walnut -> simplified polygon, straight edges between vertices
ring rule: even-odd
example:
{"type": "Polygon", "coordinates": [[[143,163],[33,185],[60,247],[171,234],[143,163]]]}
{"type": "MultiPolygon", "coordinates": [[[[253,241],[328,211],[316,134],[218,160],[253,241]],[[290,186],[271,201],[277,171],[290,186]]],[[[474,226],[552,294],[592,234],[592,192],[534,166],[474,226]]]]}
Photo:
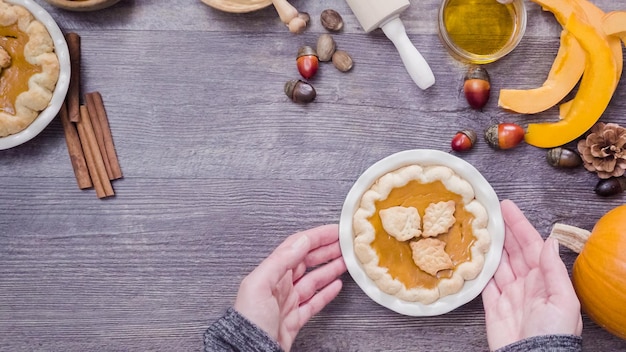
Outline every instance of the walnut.
{"type": "Polygon", "coordinates": [[[583,160],[583,164],[586,169],[592,172],[596,172],[599,178],[606,179],[612,177],[618,177],[624,175],[626,168],[626,128],[620,126],[614,123],[606,123],[598,122],[591,128],[589,133],[585,139],[578,142],[578,149],[583,160]]]}

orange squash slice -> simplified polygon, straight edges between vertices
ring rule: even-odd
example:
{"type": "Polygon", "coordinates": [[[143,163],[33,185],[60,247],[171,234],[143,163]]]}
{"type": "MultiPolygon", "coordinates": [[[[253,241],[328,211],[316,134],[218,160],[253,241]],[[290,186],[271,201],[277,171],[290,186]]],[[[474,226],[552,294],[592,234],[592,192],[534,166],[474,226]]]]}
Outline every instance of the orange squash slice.
{"type": "Polygon", "coordinates": [[[547,78],[541,87],[530,89],[501,89],[499,93],[498,105],[505,109],[524,114],[535,114],[546,110],[556,105],[575,87],[583,73],[585,66],[585,53],[573,35],[564,29],[561,34],[560,45],[558,52],[547,78]]]}
{"type": "MultiPolygon", "coordinates": [[[[588,0],[575,0],[585,12],[592,25],[598,29],[604,34],[605,38],[612,50],[617,67],[617,78],[616,85],[619,83],[623,68],[623,57],[622,48],[620,43],[619,36],[613,36],[614,33],[608,33],[607,30],[611,30],[611,28],[605,28],[606,17],[609,16],[588,0]]],[[[559,118],[564,119],[571,105],[571,101],[563,103],[559,107],[559,118]]],[[[615,16],[610,22],[617,21],[626,21],[626,17],[615,16]]],[[[621,26],[626,29],[626,23],[622,22],[621,26]]],[[[626,12],[622,11],[616,12],[617,13],[624,13],[626,16],[626,12]]],[[[614,25],[620,26],[617,22],[614,25]]],[[[607,22],[610,27],[612,25],[607,22]]]]}
{"type": "Polygon", "coordinates": [[[557,122],[538,123],[528,125],[525,139],[528,144],[543,148],[551,148],[565,144],[584,134],[600,117],[608,105],[614,92],[617,82],[617,66],[611,48],[605,39],[605,34],[601,33],[584,18],[574,14],[568,18],[565,28],[574,35],[587,55],[584,73],[576,95],[563,119],[557,122]]]}
{"type": "Polygon", "coordinates": [[[617,80],[616,85],[620,81],[623,67],[623,55],[622,48],[619,37],[609,35],[604,29],[604,25],[606,13],[600,9],[594,4],[587,0],[575,0],[585,13],[590,24],[599,30],[611,48],[617,67],[617,80]]]}
{"type": "MultiPolygon", "coordinates": [[[[547,79],[541,87],[533,89],[524,90],[504,89],[500,91],[498,103],[500,107],[519,113],[532,114],[544,111],[556,105],[573,89],[580,79],[585,66],[585,55],[579,45],[571,43],[572,38],[565,38],[567,31],[563,31],[561,35],[561,46],[547,79]]],[[[602,29],[605,19],[605,13],[590,1],[586,0],[531,0],[541,6],[544,10],[552,12],[559,23],[564,26],[567,19],[573,14],[583,18],[587,18],[590,24],[598,29],[602,29]]],[[[607,41],[612,50],[617,67],[616,73],[617,77],[616,84],[620,79],[623,67],[623,57],[622,48],[618,38],[609,35],[604,31],[600,31],[605,41],[607,41]]],[[[570,105],[570,101],[561,105],[559,115],[561,119],[566,118],[570,105]]]]}

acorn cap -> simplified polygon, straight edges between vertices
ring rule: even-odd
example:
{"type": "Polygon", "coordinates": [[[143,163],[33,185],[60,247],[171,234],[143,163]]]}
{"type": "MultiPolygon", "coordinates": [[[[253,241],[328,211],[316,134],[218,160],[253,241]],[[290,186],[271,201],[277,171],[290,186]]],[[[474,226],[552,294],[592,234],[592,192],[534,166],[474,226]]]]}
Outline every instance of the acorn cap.
{"type": "Polygon", "coordinates": [[[465,80],[476,79],[484,80],[490,83],[490,79],[489,75],[486,70],[481,66],[475,65],[470,67],[465,76],[465,80]]]}
{"type": "Polygon", "coordinates": [[[317,56],[317,54],[315,50],[310,46],[303,46],[299,48],[297,56],[298,58],[302,56],[308,56],[310,55],[318,57],[317,56]]]}
{"type": "Polygon", "coordinates": [[[485,139],[488,143],[488,144],[496,149],[500,149],[499,143],[498,130],[498,126],[499,125],[495,124],[490,126],[485,130],[485,139]]]}

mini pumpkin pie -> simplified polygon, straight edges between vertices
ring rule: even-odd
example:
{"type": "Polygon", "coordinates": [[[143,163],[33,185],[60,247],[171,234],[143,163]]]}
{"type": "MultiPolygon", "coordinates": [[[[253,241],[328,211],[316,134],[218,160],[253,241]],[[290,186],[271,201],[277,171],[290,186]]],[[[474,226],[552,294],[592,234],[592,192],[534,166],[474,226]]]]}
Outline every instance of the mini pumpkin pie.
{"type": "Polygon", "coordinates": [[[21,131],[30,125],[49,104],[59,77],[60,68],[59,61],[54,49],[54,43],[45,26],[32,15],[26,8],[0,0],[0,137],[11,135],[21,131]]]}
{"type": "Polygon", "coordinates": [[[409,165],[383,175],[361,196],[359,207],[353,215],[354,251],[365,272],[381,290],[406,301],[430,304],[442,297],[459,292],[466,281],[474,279],[481,272],[491,241],[487,228],[489,219],[486,209],[476,198],[471,184],[448,167],[436,165],[409,165]]]}

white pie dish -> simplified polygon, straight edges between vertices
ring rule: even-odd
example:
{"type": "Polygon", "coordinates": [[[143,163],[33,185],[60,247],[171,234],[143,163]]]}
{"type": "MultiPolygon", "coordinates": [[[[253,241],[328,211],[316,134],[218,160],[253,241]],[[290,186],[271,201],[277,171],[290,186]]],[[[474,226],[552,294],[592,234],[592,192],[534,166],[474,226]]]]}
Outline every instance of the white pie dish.
{"type": "Polygon", "coordinates": [[[40,112],[37,118],[25,129],[17,133],[4,137],[0,137],[0,150],[11,148],[22,144],[32,139],[45,129],[58,113],[67,94],[70,78],[71,70],[68,46],[63,33],[49,13],[33,0],[5,0],[5,2],[25,7],[38,20],[46,27],[53,40],[60,67],[59,77],[51,100],[46,109],[40,112]]]}
{"type": "Polygon", "coordinates": [[[66,0],[47,0],[45,1],[55,6],[66,10],[75,11],[94,11],[104,9],[116,4],[121,0],[84,0],[80,1],[66,0]]]}
{"type": "Polygon", "coordinates": [[[339,231],[341,251],[349,273],[357,284],[367,296],[377,303],[395,312],[410,316],[433,316],[447,313],[469,302],[478,296],[495,272],[500,262],[504,241],[504,224],[500,208],[500,203],[497,195],[488,182],[479,171],[466,161],[448,153],[435,150],[421,149],[403,151],[389,156],[377,162],[366,170],[356,181],[346,197],[341,214],[339,231]],[[384,292],[368,277],[354,251],[353,215],[358,208],[361,197],[377,179],[387,173],[412,164],[427,165],[438,165],[447,166],[471,184],[474,189],[475,197],[486,208],[489,219],[487,228],[491,237],[491,243],[488,251],[485,256],[485,262],[482,270],[475,279],[466,281],[460,291],[454,294],[443,297],[430,304],[405,301],[397,297],[384,292]]]}

